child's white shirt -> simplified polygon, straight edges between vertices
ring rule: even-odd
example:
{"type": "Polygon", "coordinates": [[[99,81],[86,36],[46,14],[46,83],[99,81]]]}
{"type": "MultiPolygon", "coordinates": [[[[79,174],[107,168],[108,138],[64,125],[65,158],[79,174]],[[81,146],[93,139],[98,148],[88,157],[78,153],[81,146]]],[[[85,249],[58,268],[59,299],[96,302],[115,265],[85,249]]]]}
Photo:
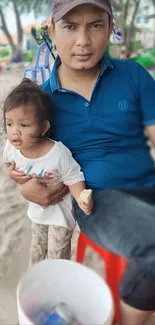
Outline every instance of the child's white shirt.
{"type": "MultiPolygon", "coordinates": [[[[63,145],[62,142],[55,142],[54,146],[47,154],[42,157],[33,159],[24,157],[18,149],[17,149],[7,140],[4,150],[3,155],[3,159],[4,163],[15,161],[17,171],[23,171],[27,175],[31,177],[44,178],[58,177],[58,183],[62,182],[66,185],[72,185],[76,183],[84,180],[84,176],[79,165],[73,158],[71,153],[68,148],[63,145]]],[[[75,227],[75,223],[74,214],[72,206],[72,197],[70,193],[64,197],[62,202],[54,205],[51,205],[45,208],[35,203],[29,202],[29,207],[27,213],[32,222],[40,224],[49,225],[54,225],[59,226],[66,227],[71,230],[75,227]]]]}

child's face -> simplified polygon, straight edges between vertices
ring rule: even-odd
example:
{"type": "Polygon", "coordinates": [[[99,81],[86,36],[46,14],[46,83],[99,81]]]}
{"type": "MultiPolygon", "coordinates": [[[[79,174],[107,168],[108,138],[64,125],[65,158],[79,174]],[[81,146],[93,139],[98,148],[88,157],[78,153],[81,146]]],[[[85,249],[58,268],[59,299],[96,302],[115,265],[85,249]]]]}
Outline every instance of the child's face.
{"type": "Polygon", "coordinates": [[[14,147],[15,147],[20,150],[27,149],[31,147],[38,141],[38,137],[41,135],[40,132],[39,124],[36,118],[36,115],[35,110],[32,105],[28,105],[25,110],[23,107],[21,107],[13,108],[13,109],[7,112],[6,112],[5,116],[6,120],[6,127],[8,138],[8,139],[14,147]]]}

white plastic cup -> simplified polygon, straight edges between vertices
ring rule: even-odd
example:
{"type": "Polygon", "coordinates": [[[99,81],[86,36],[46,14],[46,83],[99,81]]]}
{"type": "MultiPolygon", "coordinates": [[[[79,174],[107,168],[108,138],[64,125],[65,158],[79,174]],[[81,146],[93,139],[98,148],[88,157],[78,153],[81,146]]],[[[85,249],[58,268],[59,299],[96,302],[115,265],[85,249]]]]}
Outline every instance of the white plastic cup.
{"type": "Polygon", "coordinates": [[[111,293],[105,281],[95,272],[80,264],[71,261],[58,259],[60,260],[44,260],[34,265],[24,274],[19,283],[17,290],[17,303],[19,322],[20,325],[32,325],[31,318],[36,311],[43,306],[51,304],[51,308],[55,305],[62,302],[67,304],[68,306],[73,312],[79,324],[86,325],[111,325],[113,317],[113,303],[111,293]]]}

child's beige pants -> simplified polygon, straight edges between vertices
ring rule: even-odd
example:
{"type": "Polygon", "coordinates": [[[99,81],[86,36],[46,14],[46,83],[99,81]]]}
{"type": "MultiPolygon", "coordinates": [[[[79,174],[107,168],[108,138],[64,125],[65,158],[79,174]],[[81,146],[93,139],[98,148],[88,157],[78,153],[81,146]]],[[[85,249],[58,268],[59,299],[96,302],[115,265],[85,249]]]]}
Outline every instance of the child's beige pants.
{"type": "Polygon", "coordinates": [[[71,240],[73,232],[73,231],[69,230],[66,228],[58,226],[50,225],[44,225],[33,223],[32,224],[32,238],[30,252],[30,265],[44,259],[70,259],[71,257],[71,240]]]}

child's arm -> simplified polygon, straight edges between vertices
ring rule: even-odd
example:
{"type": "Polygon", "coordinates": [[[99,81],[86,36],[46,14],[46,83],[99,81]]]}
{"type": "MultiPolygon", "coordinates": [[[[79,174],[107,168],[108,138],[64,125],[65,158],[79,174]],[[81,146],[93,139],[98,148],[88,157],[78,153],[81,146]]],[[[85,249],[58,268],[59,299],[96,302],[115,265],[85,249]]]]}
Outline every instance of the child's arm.
{"type": "Polygon", "coordinates": [[[85,203],[82,201],[80,196],[81,196],[82,191],[86,188],[85,183],[86,182],[82,181],[77,183],[76,183],[72,185],[70,185],[68,186],[71,193],[75,199],[79,206],[84,212],[85,214],[90,215],[92,211],[93,207],[93,201],[92,197],[89,203],[85,203]]]}
{"type": "Polygon", "coordinates": [[[8,172],[8,170],[11,165],[11,163],[4,163],[5,170],[8,172]]]}
{"type": "Polygon", "coordinates": [[[77,204],[80,200],[80,195],[82,191],[86,188],[85,183],[84,181],[79,181],[81,182],[78,182],[74,184],[68,186],[71,193],[77,202],[77,204]]]}
{"type": "Polygon", "coordinates": [[[91,199],[89,203],[85,203],[81,200],[80,196],[82,191],[86,188],[85,183],[85,179],[83,174],[79,165],[73,158],[71,153],[68,148],[61,144],[61,156],[60,163],[58,171],[60,173],[62,181],[64,182],[64,184],[68,186],[71,193],[77,202],[79,206],[85,213],[89,215],[91,213],[93,206],[93,200],[91,199]]]}
{"type": "Polygon", "coordinates": [[[4,166],[7,173],[9,177],[17,183],[19,184],[23,184],[24,183],[30,179],[31,178],[24,173],[25,172],[16,171],[15,168],[15,163],[13,160],[12,162],[8,163],[10,162],[4,162],[4,166]]]}
{"type": "Polygon", "coordinates": [[[17,183],[22,184],[28,180],[31,178],[28,176],[23,172],[17,172],[15,169],[16,165],[14,160],[14,156],[13,152],[14,148],[11,143],[7,140],[4,148],[3,155],[3,162],[6,170],[9,177],[17,183]]]}

